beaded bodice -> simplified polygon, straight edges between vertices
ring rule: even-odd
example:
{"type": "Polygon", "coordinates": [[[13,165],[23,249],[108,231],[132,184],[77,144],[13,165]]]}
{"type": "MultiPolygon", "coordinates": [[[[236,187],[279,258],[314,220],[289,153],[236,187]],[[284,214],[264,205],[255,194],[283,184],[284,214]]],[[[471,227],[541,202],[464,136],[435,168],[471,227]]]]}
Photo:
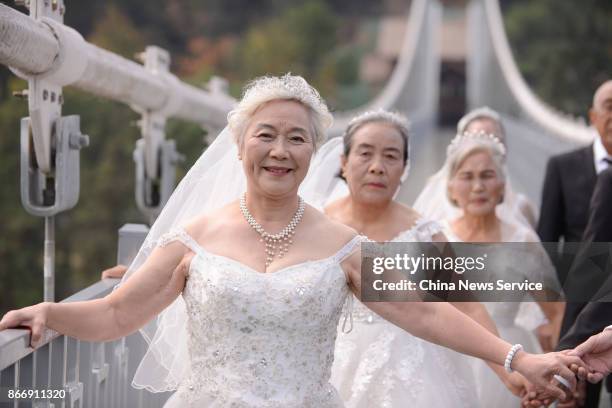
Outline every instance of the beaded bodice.
{"type": "MultiPolygon", "coordinates": [[[[396,237],[386,242],[432,242],[433,236],[441,232],[443,228],[440,224],[434,221],[420,218],[413,227],[400,233],[396,237]]],[[[379,316],[360,302],[356,301],[354,306],[352,306],[352,314],[353,318],[356,322],[371,323],[378,321],[383,321],[384,319],[379,316]]]]}
{"type": "Polygon", "coordinates": [[[268,274],[258,272],[232,259],[204,251],[184,230],[178,230],[165,237],[164,242],[179,240],[195,252],[183,294],[188,316],[188,341],[190,370],[186,380],[176,390],[184,401],[199,401],[203,398],[212,399],[220,406],[249,406],[266,407],[309,406],[324,407],[341,405],[337,392],[328,382],[330,373],[338,324],[345,299],[349,291],[345,274],[339,264],[362,238],[356,237],[337,253],[328,258],[296,264],[268,274]]]}

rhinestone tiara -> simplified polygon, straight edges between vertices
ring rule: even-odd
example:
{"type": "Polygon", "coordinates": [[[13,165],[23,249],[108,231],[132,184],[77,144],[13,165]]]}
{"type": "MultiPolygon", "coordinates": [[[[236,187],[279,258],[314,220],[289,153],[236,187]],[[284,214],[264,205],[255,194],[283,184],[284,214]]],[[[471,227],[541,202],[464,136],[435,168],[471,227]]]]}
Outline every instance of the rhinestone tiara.
{"type": "Polygon", "coordinates": [[[288,73],[282,76],[264,76],[255,79],[245,86],[242,98],[234,109],[227,114],[228,126],[236,143],[238,142],[249,119],[261,105],[274,100],[296,100],[311,110],[313,114],[314,133],[314,142],[315,148],[321,145],[326,140],[326,131],[333,122],[333,118],[320,94],[302,77],[288,73]]]}
{"type": "Polygon", "coordinates": [[[506,156],[506,148],[498,136],[482,131],[478,131],[476,132],[464,132],[456,135],[447,148],[447,157],[454,155],[461,147],[467,143],[480,143],[492,147],[495,151],[499,152],[502,156],[506,156]]]}
{"type": "MultiPolygon", "coordinates": [[[[272,94],[278,97],[284,97],[288,99],[296,99],[309,106],[318,113],[324,115],[329,115],[329,109],[317,90],[309,84],[303,77],[288,73],[282,76],[265,76],[257,78],[246,85],[241,102],[247,104],[254,100],[258,100],[264,95],[268,95],[272,94]]],[[[331,123],[325,125],[329,126],[331,123]]]]}

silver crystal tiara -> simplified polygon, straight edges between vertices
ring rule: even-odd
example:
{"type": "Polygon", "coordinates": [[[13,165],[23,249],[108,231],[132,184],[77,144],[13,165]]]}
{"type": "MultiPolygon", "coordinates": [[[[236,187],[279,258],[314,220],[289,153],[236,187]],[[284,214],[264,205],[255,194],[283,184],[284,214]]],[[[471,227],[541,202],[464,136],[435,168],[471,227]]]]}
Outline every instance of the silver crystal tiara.
{"type": "Polygon", "coordinates": [[[452,140],[447,148],[447,157],[449,157],[456,153],[464,144],[470,142],[481,143],[490,146],[503,156],[506,156],[506,148],[498,136],[480,130],[476,132],[465,132],[457,134],[453,140],[452,140]]]}
{"type": "Polygon", "coordinates": [[[303,77],[288,73],[280,77],[268,76],[259,77],[248,84],[245,88],[242,100],[244,103],[252,98],[258,99],[263,94],[268,94],[272,93],[276,95],[298,100],[310,107],[315,111],[321,114],[329,114],[328,107],[316,89],[309,84],[303,77]]]}

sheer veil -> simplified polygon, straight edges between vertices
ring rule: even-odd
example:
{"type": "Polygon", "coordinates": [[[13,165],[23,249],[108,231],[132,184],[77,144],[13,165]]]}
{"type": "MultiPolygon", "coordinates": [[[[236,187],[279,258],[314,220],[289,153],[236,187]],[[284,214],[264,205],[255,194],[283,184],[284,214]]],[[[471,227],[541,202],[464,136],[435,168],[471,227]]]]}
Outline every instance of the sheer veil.
{"type": "MultiPolygon", "coordinates": [[[[123,279],[124,282],[144,263],[163,235],[172,231],[200,214],[219,208],[238,198],[246,188],[246,181],[238,155],[238,149],[227,126],[198,159],[179,184],[150,230],[142,246],[123,279]]],[[[153,392],[164,392],[176,389],[188,369],[187,334],[187,317],[185,303],[180,295],[175,301],[150,322],[140,330],[149,347],[134,377],[132,384],[135,388],[143,388],[153,392]]]]}
{"type": "MultiPolygon", "coordinates": [[[[246,180],[241,163],[238,158],[238,150],[231,133],[227,126],[198,159],[179,184],[150,230],[143,244],[122,281],[128,279],[146,260],[164,234],[170,233],[198,215],[212,211],[238,199],[246,189],[246,180]]],[[[175,390],[185,376],[189,367],[189,357],[187,347],[187,315],[184,299],[180,295],[175,301],[144,327],[139,330],[149,346],[134,376],[132,386],[154,392],[162,392],[175,390]]],[[[342,138],[333,138],[321,147],[314,156],[307,175],[300,188],[300,195],[313,207],[321,209],[331,197],[339,197],[348,193],[345,183],[336,176],[340,167],[340,157],[342,145],[342,138]]]]}
{"type": "Polygon", "coordinates": [[[334,137],[326,142],[318,151],[314,156],[307,176],[300,188],[300,195],[311,205],[323,212],[324,206],[338,198],[348,195],[349,191],[345,183],[338,177],[341,167],[341,157],[343,148],[341,137],[334,137]]]}
{"type": "MultiPolygon", "coordinates": [[[[557,280],[555,271],[542,247],[537,244],[539,240],[530,221],[521,210],[522,202],[521,195],[515,192],[506,178],[503,202],[496,207],[496,214],[509,228],[503,230],[502,241],[507,242],[530,242],[534,244],[519,247],[522,252],[516,252],[510,259],[518,257],[521,259],[521,273],[533,281],[545,283],[546,287],[557,293],[563,293],[557,280]]],[[[442,221],[449,227],[451,221],[462,215],[462,210],[450,203],[447,193],[447,186],[450,174],[450,168],[453,154],[461,148],[465,149],[471,145],[478,145],[487,146],[502,157],[502,167],[506,167],[505,161],[506,157],[505,148],[501,142],[484,137],[469,137],[471,133],[461,133],[453,140],[464,146],[454,150],[450,147],[447,151],[447,158],[441,169],[429,178],[423,190],[417,198],[413,207],[422,214],[429,218],[442,221]]],[[[527,330],[532,330],[547,321],[540,308],[535,303],[528,301],[522,303],[516,322],[527,330]]],[[[451,240],[460,241],[451,231],[444,231],[451,240]]]]}
{"type": "MultiPolygon", "coordinates": [[[[414,208],[418,211],[432,219],[439,220],[452,220],[462,215],[461,210],[451,204],[447,196],[447,183],[449,175],[449,154],[442,168],[428,179],[424,188],[414,203],[414,208]]],[[[504,196],[504,201],[496,209],[497,216],[509,224],[518,224],[531,230],[535,228],[537,216],[537,211],[523,194],[515,192],[508,177],[506,177],[504,196]]],[[[468,133],[468,127],[472,121],[479,119],[485,119],[495,124],[497,131],[493,132],[503,146],[505,160],[505,129],[501,115],[487,106],[482,106],[471,111],[461,118],[457,125],[457,136],[468,133]]]]}
{"type": "MultiPolygon", "coordinates": [[[[312,118],[314,143],[316,147],[322,141],[333,119],[319,93],[300,76],[288,74],[278,77],[260,77],[247,84],[241,100],[228,115],[228,124],[199,158],[179,184],[152,226],[143,244],[123,279],[128,279],[145,261],[158,244],[164,241],[166,234],[171,234],[189,221],[201,214],[210,212],[238,199],[246,189],[246,181],[241,162],[238,158],[237,135],[243,134],[250,118],[261,105],[274,100],[285,100],[298,101],[308,108],[312,118]]],[[[139,330],[149,346],[135,374],[132,385],[137,388],[144,388],[154,393],[175,390],[186,376],[190,366],[187,343],[188,335],[186,304],[180,295],[175,301],[139,330]]]]}
{"type": "MultiPolygon", "coordinates": [[[[228,115],[228,125],[202,154],[179,184],[151,228],[142,246],[123,279],[128,279],[146,260],[165,234],[169,234],[199,215],[210,212],[238,199],[246,189],[246,180],[238,153],[235,135],[241,133],[239,120],[249,116],[260,104],[277,99],[298,100],[310,107],[319,120],[315,121],[315,146],[323,139],[327,128],[331,125],[332,118],[317,92],[300,77],[288,75],[279,78],[264,77],[254,81],[247,89],[237,108],[228,115]],[[273,92],[260,92],[264,88],[273,92]]],[[[162,392],[176,390],[189,370],[187,313],[184,299],[180,295],[175,301],[140,330],[149,347],[136,372],[132,383],[133,387],[146,389],[152,392],[162,392]]],[[[308,173],[298,191],[307,203],[320,210],[330,201],[349,194],[345,181],[338,177],[343,149],[343,137],[336,137],[328,141],[317,150],[311,161],[308,173]]],[[[401,180],[405,179],[408,173],[409,163],[408,159],[401,180]]],[[[410,146],[406,143],[407,154],[410,146]]]]}
{"type": "MultiPolygon", "coordinates": [[[[322,211],[326,205],[341,197],[348,196],[350,192],[345,181],[339,177],[341,170],[341,157],[344,153],[345,136],[331,138],[322,146],[314,157],[307,177],[300,188],[300,193],[309,204],[322,211]]],[[[391,124],[404,130],[406,134],[405,152],[406,162],[400,180],[402,184],[408,177],[411,162],[410,153],[409,122],[403,115],[381,109],[364,112],[351,120],[346,131],[354,134],[360,126],[370,123],[378,123],[391,124]]],[[[395,192],[394,198],[398,195],[400,188],[395,192]]]]}
{"type": "MultiPolygon", "coordinates": [[[[457,218],[462,215],[462,210],[450,203],[447,194],[447,185],[450,171],[448,157],[442,168],[428,179],[425,186],[414,203],[413,207],[420,213],[430,219],[437,220],[452,220],[457,218]]],[[[525,206],[523,197],[514,191],[507,177],[504,192],[504,201],[496,207],[496,212],[498,217],[509,224],[517,224],[532,230],[534,228],[531,222],[521,210],[525,206]]]]}

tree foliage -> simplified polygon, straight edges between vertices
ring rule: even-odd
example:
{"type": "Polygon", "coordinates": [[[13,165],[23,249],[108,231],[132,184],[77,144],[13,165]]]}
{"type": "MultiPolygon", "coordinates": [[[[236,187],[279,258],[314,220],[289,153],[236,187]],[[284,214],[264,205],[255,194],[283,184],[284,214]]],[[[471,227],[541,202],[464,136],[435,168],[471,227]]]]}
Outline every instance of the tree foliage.
{"type": "Polygon", "coordinates": [[[612,2],[605,0],[568,1],[550,0],[527,1],[526,0],[509,2],[505,15],[505,22],[508,35],[520,69],[528,82],[541,97],[551,105],[565,112],[586,116],[586,111],[591,105],[593,93],[603,81],[612,77],[610,69],[612,65],[612,2]]]}
{"type": "MultiPolygon", "coordinates": [[[[95,0],[67,4],[66,24],[76,28],[92,43],[128,58],[143,50],[147,44],[157,44],[167,48],[173,57],[172,70],[198,86],[215,74],[229,78],[235,96],[246,80],[260,74],[277,74],[292,70],[332,91],[339,75],[346,76],[342,85],[348,86],[357,80],[350,47],[339,53],[336,36],[340,22],[339,10],[349,10],[351,2],[314,0],[306,2],[269,0],[245,1],[139,1],[105,2],[95,0]]],[[[80,200],[76,207],[56,217],[56,299],[62,299],[99,279],[100,270],[115,264],[117,229],[126,222],[145,222],[136,207],[134,197],[134,169],[132,153],[140,133],[133,123],[139,118],[129,107],[66,88],[63,115],[81,115],[81,131],[90,136],[90,146],[81,151],[81,183],[80,200]]],[[[0,179],[4,183],[0,195],[0,314],[9,309],[35,303],[42,299],[43,220],[25,213],[20,201],[19,182],[19,119],[28,115],[26,102],[9,97],[12,91],[26,88],[26,82],[16,79],[6,68],[0,68],[0,121],[3,135],[0,139],[0,179]]],[[[167,137],[176,139],[178,150],[187,157],[176,175],[180,178],[205,148],[204,131],[197,126],[172,119],[167,126],[167,137]]]]}

